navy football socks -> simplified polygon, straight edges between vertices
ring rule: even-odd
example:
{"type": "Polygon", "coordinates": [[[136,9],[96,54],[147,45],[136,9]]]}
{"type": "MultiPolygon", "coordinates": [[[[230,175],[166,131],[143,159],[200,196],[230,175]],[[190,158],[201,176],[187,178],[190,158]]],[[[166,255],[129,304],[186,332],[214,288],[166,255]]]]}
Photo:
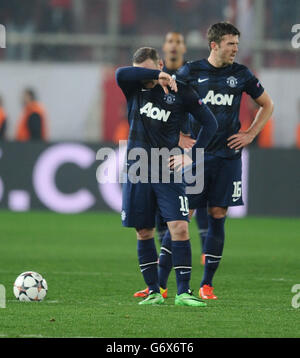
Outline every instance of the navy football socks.
{"type": "Polygon", "coordinates": [[[158,280],[158,270],[157,268],[158,258],[154,238],[146,240],[137,240],[137,247],[138,259],[141,272],[148,287],[150,292],[151,291],[159,293],[160,292],[158,280]]]}
{"type": "Polygon", "coordinates": [[[200,286],[201,287],[206,284],[212,286],[212,281],[215,273],[219,265],[220,259],[221,261],[223,251],[225,235],[224,230],[224,226],[226,217],[216,219],[209,215],[208,216],[208,231],[204,246],[205,260],[204,274],[200,286]]]}
{"type": "Polygon", "coordinates": [[[172,243],[171,236],[169,230],[167,230],[162,240],[161,249],[159,259],[159,285],[164,289],[168,288],[167,287],[168,278],[172,269],[173,265],[172,260],[172,243]]]}
{"type": "Polygon", "coordinates": [[[200,236],[202,252],[205,246],[205,240],[207,236],[208,228],[208,217],[207,208],[205,207],[201,208],[197,208],[195,215],[195,217],[197,224],[200,236]]]}
{"type": "Polygon", "coordinates": [[[191,254],[191,249],[190,240],[186,240],[184,241],[172,241],[172,260],[176,275],[177,289],[177,294],[179,295],[185,293],[189,291],[189,286],[190,282],[192,265],[191,254]]]}

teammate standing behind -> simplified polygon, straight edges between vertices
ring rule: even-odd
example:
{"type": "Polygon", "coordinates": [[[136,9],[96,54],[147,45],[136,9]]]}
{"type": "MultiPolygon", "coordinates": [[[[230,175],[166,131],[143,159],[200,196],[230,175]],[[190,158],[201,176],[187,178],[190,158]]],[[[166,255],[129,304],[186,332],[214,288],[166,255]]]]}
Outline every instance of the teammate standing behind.
{"type": "MultiPolygon", "coordinates": [[[[183,66],[186,62],[184,58],[186,51],[186,47],[184,37],[181,33],[173,31],[166,34],[164,43],[162,48],[164,55],[164,64],[163,71],[171,75],[175,74],[178,69],[183,66]]],[[[204,245],[204,241],[207,233],[208,224],[207,217],[207,208],[198,208],[195,216],[198,228],[201,241],[201,248],[203,249],[204,245]]],[[[186,134],[181,131],[179,145],[182,148],[191,148],[196,141],[190,138],[190,134],[186,134]]],[[[159,237],[160,242],[161,242],[167,228],[166,224],[161,220],[161,216],[159,214],[157,217],[157,224],[156,226],[159,237]]]]}

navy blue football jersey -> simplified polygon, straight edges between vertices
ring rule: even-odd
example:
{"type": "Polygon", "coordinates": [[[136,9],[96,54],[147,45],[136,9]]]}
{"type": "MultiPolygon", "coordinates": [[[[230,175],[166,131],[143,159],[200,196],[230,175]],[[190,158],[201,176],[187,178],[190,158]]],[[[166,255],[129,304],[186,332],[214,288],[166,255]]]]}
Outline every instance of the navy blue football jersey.
{"type": "Polygon", "coordinates": [[[177,82],[178,88],[178,92],[170,91],[169,94],[165,94],[161,86],[157,84],[154,88],[148,89],[144,88],[143,81],[158,79],[160,70],[151,70],[139,67],[123,67],[116,70],[116,80],[125,95],[127,100],[128,118],[130,128],[127,149],[138,148],[143,148],[149,153],[148,158],[151,159],[151,148],[167,148],[170,150],[178,146],[180,128],[187,112],[191,113],[196,120],[203,124],[204,131],[198,137],[200,141],[196,143],[201,147],[205,147],[212,137],[215,132],[217,124],[213,115],[207,106],[202,103],[198,95],[191,86],[177,82]]]}
{"type": "MultiPolygon", "coordinates": [[[[187,129],[187,127],[190,128],[192,124],[192,123],[188,121],[190,121],[189,117],[190,117],[189,113],[186,113],[185,116],[184,120],[182,122],[181,128],[181,132],[185,133],[185,132],[187,129]]],[[[168,68],[164,65],[163,69],[161,70],[171,75],[176,75],[177,70],[170,69],[168,68]]],[[[183,65],[186,64],[186,61],[185,61],[183,65]]],[[[196,134],[195,139],[197,136],[197,134],[196,134]]],[[[198,134],[199,130],[198,129],[198,133],[197,131],[198,134]]]]}
{"type": "MultiPolygon", "coordinates": [[[[230,149],[227,145],[227,138],[239,131],[241,126],[239,116],[242,93],[245,92],[255,100],[265,91],[260,82],[246,66],[236,63],[225,67],[217,68],[211,65],[206,58],[198,61],[188,62],[178,70],[176,76],[182,79],[192,86],[197,92],[199,96],[210,109],[216,117],[218,124],[218,130],[206,148],[206,152],[222,157],[240,156],[240,150],[230,149]]],[[[192,117],[190,120],[190,130],[186,127],[185,133],[191,132],[193,138],[197,134],[201,126],[192,117]]]]}

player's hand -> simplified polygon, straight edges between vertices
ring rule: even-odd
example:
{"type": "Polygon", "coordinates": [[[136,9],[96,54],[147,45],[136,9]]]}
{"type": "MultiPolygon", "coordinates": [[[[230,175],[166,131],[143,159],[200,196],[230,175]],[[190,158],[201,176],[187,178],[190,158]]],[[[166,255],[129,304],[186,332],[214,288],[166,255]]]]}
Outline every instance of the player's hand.
{"type": "Polygon", "coordinates": [[[181,131],[180,134],[179,141],[178,145],[183,149],[191,149],[195,143],[196,141],[189,136],[191,135],[184,135],[181,131]]]}
{"type": "Polygon", "coordinates": [[[168,167],[173,170],[178,171],[187,166],[191,164],[192,164],[192,159],[189,155],[185,153],[186,154],[174,155],[169,158],[169,162],[168,167]]]}
{"type": "Polygon", "coordinates": [[[170,75],[169,74],[162,71],[163,72],[160,72],[158,79],[159,84],[161,85],[165,93],[167,94],[169,93],[168,86],[175,92],[177,92],[177,84],[175,79],[170,75]]]}
{"type": "Polygon", "coordinates": [[[245,131],[241,131],[229,137],[227,140],[228,141],[227,146],[233,149],[237,150],[242,148],[246,146],[251,143],[254,139],[255,136],[249,132],[245,131]]]}

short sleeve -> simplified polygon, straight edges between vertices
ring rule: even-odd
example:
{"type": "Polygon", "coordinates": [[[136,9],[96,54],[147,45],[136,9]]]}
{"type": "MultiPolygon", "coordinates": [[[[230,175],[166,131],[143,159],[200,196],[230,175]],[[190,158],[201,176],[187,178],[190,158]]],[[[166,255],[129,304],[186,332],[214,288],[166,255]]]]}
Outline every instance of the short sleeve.
{"type": "Polygon", "coordinates": [[[246,75],[245,77],[247,78],[244,89],[246,93],[252,97],[254,99],[255,99],[262,95],[264,91],[264,89],[261,83],[249,69],[246,70],[246,75]]]}

